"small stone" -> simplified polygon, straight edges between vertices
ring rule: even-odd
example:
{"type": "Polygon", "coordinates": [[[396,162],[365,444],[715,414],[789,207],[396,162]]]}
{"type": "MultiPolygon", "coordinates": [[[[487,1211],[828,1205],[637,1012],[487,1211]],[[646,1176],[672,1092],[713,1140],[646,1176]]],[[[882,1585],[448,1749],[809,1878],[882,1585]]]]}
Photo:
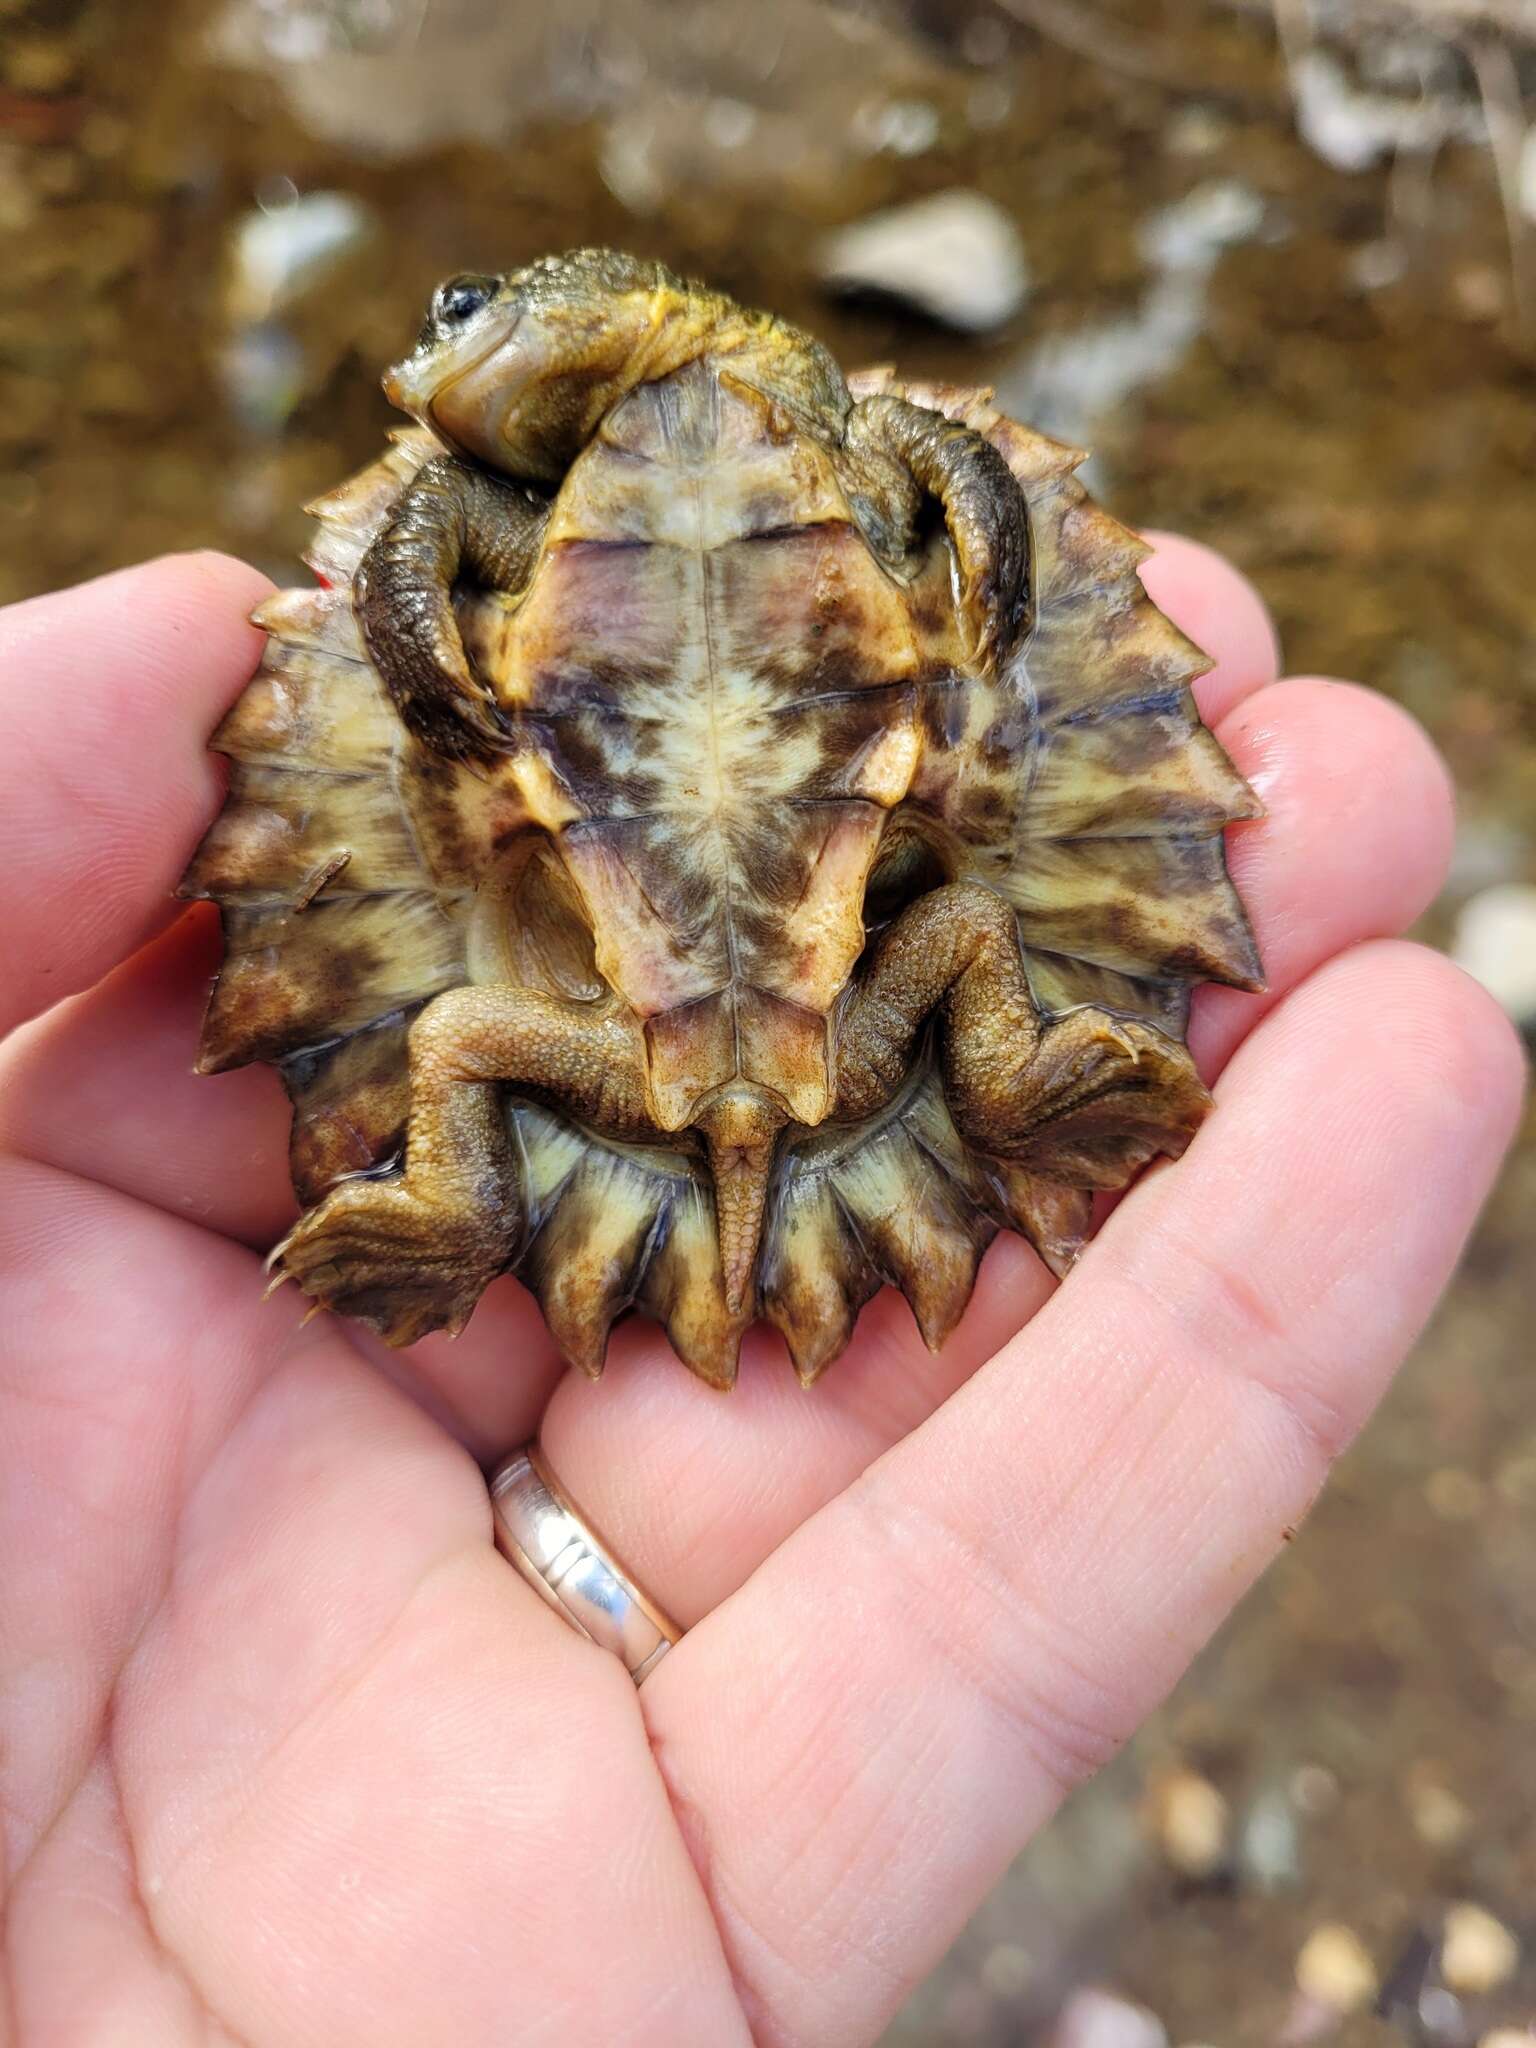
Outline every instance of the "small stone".
{"type": "Polygon", "coordinates": [[[1144,1808],[1150,1829],[1168,1865],[1181,1876],[1196,1882],[1208,1882],[1222,1871],[1229,1859],[1231,1819],[1228,1803],[1216,1786],[1192,1768],[1177,1768],[1160,1775],[1149,1787],[1144,1808]]]}
{"type": "Polygon", "coordinates": [[[1293,1803],[1280,1789],[1272,1789],[1257,1796],[1244,1818],[1239,1843],[1239,1860],[1244,1877],[1260,1892],[1273,1893],[1297,1886],[1302,1876],[1300,1832],[1293,1803]]]}
{"type": "Polygon", "coordinates": [[[1536,2048],[1536,2032],[1518,2027],[1498,2027],[1479,2038],[1478,2048],[1536,2048]]]}
{"type": "Polygon", "coordinates": [[[1452,946],[1453,958],[1488,989],[1517,1023],[1536,1024],[1536,886],[1523,883],[1505,883],[1480,891],[1461,909],[1452,946]]]}
{"type": "Polygon", "coordinates": [[[1017,1943],[1000,1943],[989,1950],[982,1962],[980,1974],[988,1989],[1003,1998],[1016,1998],[1028,1988],[1035,1971],[1035,1960],[1030,1951],[1017,1943]]]}
{"type": "Polygon", "coordinates": [[[362,203],[342,191],[317,191],[301,195],[286,181],[236,223],[232,235],[226,303],[226,319],[237,328],[251,328],[282,318],[304,294],[336,278],[343,263],[375,233],[374,218],[362,203]]]}
{"type": "Polygon", "coordinates": [[[1220,108],[1210,103],[1190,102],[1173,114],[1164,131],[1164,144],[1172,153],[1188,157],[1210,156],[1230,138],[1231,121],[1220,108]]]}
{"type": "Polygon", "coordinates": [[[1346,1925],[1331,1923],[1317,1928],[1308,1938],[1298,1956],[1294,1973],[1299,1990],[1309,1999],[1335,2013],[1344,2014],[1364,2009],[1375,1998],[1380,1984],[1376,1967],[1358,1935],[1346,1925]]]}
{"type": "Polygon", "coordinates": [[[1519,1455],[1502,1466],[1496,1474],[1495,1484],[1501,1497],[1520,1508],[1536,1508],[1536,1455],[1519,1455]]]}
{"type": "Polygon", "coordinates": [[[1354,251],[1347,266],[1351,280],[1360,291],[1369,292],[1384,289],[1401,281],[1407,268],[1406,253],[1401,243],[1386,238],[1364,244],[1354,251]]]}
{"type": "Polygon", "coordinates": [[[1460,2000],[1450,1991],[1442,1987],[1431,1986],[1423,1991],[1418,2001],[1416,2016],[1420,2027],[1431,2043],[1458,2042],[1465,2040],[1465,2014],[1460,2000]]]}
{"type": "Polygon", "coordinates": [[[1411,1787],[1409,1794],[1410,1815],[1416,1832],[1425,1843],[1438,1850],[1452,1850],[1465,1839],[1471,1829],[1473,1816],[1462,1800],[1444,1786],[1431,1780],[1411,1787]]]}
{"type": "Polygon", "coordinates": [[[1441,1973],[1447,1986],[1456,1991],[1475,1995],[1491,1992],[1509,1980],[1520,1966],[1520,1946],[1518,1940],[1499,1920],[1476,1903],[1464,1902],[1452,1906],[1445,1915],[1440,1961],[1441,1973]]]}
{"type": "Polygon", "coordinates": [[[1462,266],[1453,276],[1452,289],[1458,308],[1469,321],[1485,324],[1497,321],[1503,313],[1507,300],[1507,290],[1503,274],[1492,265],[1479,263],[1462,266]]]}
{"type": "Polygon", "coordinates": [[[1051,2048],[1168,2048],[1168,2034],[1160,2021],[1144,2008],[1101,1989],[1091,1988],[1077,1992],[1062,2011],[1051,2039],[1051,2048]]]}
{"type": "Polygon", "coordinates": [[[1300,1811],[1313,1816],[1320,1816],[1331,1812],[1338,1803],[1340,1791],[1337,1776],[1324,1765],[1306,1764],[1297,1768],[1291,1779],[1291,1795],[1300,1811]]]}
{"type": "Polygon", "coordinates": [[[1468,1522],[1477,1519],[1484,1506],[1484,1485],[1475,1475],[1457,1467],[1444,1467],[1433,1472],[1425,1483],[1425,1493],[1429,1506],[1439,1519],[1454,1522],[1468,1522]]]}
{"type": "Polygon", "coordinates": [[[24,95],[60,93],[73,83],[78,73],[80,60],[77,46],[62,38],[17,36],[9,44],[3,60],[3,72],[6,82],[16,91],[24,95]]]}
{"type": "Polygon", "coordinates": [[[1002,326],[1023,306],[1029,285],[1022,241],[1011,219],[979,192],[954,189],[867,217],[826,236],[818,251],[817,268],[823,283],[840,292],[871,292],[894,298],[959,331],[980,333],[1002,326]]]}
{"type": "Polygon", "coordinates": [[[751,137],[757,125],[758,117],[756,110],[749,104],[731,97],[718,97],[710,101],[704,112],[703,127],[707,140],[715,147],[724,150],[734,150],[742,147],[751,137]]]}
{"type": "Polygon", "coordinates": [[[1001,127],[1013,111],[1015,93],[1005,78],[986,78],[976,81],[967,94],[965,104],[966,120],[973,129],[984,131],[1001,127]]]}

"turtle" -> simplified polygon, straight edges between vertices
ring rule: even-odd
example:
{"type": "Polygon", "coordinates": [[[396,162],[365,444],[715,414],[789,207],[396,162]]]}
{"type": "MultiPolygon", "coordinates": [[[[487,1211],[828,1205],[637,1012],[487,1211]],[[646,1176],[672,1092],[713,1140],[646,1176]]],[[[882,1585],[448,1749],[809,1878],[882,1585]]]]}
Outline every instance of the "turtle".
{"type": "Polygon", "coordinates": [[[1254,937],[1225,865],[1224,830],[1260,809],[1191,696],[1207,659],[1152,603],[1137,574],[1146,546],[1089,498],[1076,475],[1084,455],[999,413],[988,390],[842,370],[812,335],[646,259],[586,248],[439,287],[414,351],[384,377],[386,396],[411,417],[381,457],[315,505],[314,588],[277,593],[254,614],[268,636],[259,670],[210,740],[230,762],[229,792],[182,885],[221,906],[226,953],[203,1023],[200,1070],[273,1062],[293,1103],[291,1166],[301,1217],[271,1256],[275,1277],[398,1344],[463,1326],[490,1280],[512,1270],[531,1288],[565,1359],[596,1377],[615,1321],[632,1309],[658,1319],[685,1365],[724,1389],[754,1319],[776,1326],[807,1385],[841,1353],[866,1302],[894,1282],[932,1349],[955,1327],[991,1237],[1011,1227],[1063,1276],[1086,1244],[1098,1195],[1185,1148],[1211,1104],[1184,1042],[1193,985],[1263,986],[1254,937]]]}

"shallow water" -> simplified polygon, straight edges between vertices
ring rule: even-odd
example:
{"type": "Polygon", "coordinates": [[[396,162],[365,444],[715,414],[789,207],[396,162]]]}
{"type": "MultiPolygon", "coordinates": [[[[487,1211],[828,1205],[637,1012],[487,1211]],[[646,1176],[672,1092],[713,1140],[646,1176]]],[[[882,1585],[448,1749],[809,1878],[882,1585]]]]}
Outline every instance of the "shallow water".
{"type": "MultiPolygon", "coordinates": [[[[0,598],[47,588],[164,548],[217,544],[289,577],[308,525],[297,508],[372,452],[389,420],[375,376],[411,337],[427,288],[446,271],[600,239],[661,255],[816,328],[841,355],[995,383],[1011,406],[1094,448],[1094,487],[1127,520],[1181,529],[1230,552],[1268,597],[1292,668],[1365,678],[1426,722],[1454,765],[1464,812],[1454,898],[1495,880],[1536,880],[1536,340],[1517,314],[1531,231],[1510,237],[1464,64],[1396,34],[1366,56],[1295,48],[1288,78],[1267,9],[1047,4],[871,10],[574,4],[506,10],[469,0],[303,7],[245,0],[219,14],[135,4],[50,7],[0,22],[0,598]],[[1032,289],[1002,332],[964,340],[882,306],[835,304],[816,286],[809,255],[818,232],[898,199],[964,185],[994,198],[1021,230],[1032,289]]],[[[1528,1139],[1407,1379],[1293,1550],[1122,1764],[1025,1859],[891,2037],[903,2044],[1032,2040],[1074,1984],[1104,1980],[1147,2002],[1177,2039],[1270,2044],[1295,2024],[1294,1957],[1320,1922],[1347,1922],[1396,1984],[1392,2018],[1348,2020],[1327,2039],[1457,2043],[1534,2010],[1536,1939],[1517,1985],[1453,2014],[1415,1979],[1417,1946],[1446,1897],[1471,1896],[1517,1927],[1536,1894],[1536,1561],[1534,1140],[1528,1139]],[[1192,1886],[1164,1869],[1142,1819],[1141,1786],[1172,1760],[1195,1765],[1227,1794],[1249,1849],[1218,1882],[1192,1886]]]]}

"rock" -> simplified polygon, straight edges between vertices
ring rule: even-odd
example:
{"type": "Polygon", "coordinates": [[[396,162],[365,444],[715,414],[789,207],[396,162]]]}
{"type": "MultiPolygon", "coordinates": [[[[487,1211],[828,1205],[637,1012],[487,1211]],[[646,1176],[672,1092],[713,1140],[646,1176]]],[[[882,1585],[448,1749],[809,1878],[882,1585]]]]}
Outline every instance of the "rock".
{"type": "Polygon", "coordinates": [[[1265,203],[1253,188],[1234,180],[1210,180],[1142,220],[1137,236],[1150,273],[1138,303],[1131,313],[1045,337],[1018,368],[999,381],[998,404],[1072,444],[1093,447],[1103,421],[1142,388],[1171,374],[1207,329],[1209,287],[1224,249],[1252,238],[1264,227],[1265,203]]]}
{"type": "Polygon", "coordinates": [[[1003,1942],[993,1946],[983,1958],[980,1973],[985,1986],[1000,1998],[1011,1999],[1019,1997],[1029,1986],[1037,1971],[1037,1960],[1031,1951],[1014,1942],[1003,1942]]]}
{"type": "Polygon", "coordinates": [[[1002,326],[1020,310],[1028,293],[1028,272],[1022,242],[1012,221],[991,201],[975,191],[954,189],[867,217],[825,237],[817,252],[817,271],[824,284],[840,292],[873,292],[898,300],[958,331],[980,333],[1002,326]]]}
{"type": "Polygon", "coordinates": [[[1530,836],[1510,823],[1488,818],[1468,818],[1458,823],[1446,889],[1451,900],[1458,903],[1495,884],[1518,880],[1524,873],[1534,850],[1530,836]]]}
{"type": "Polygon", "coordinates": [[[1227,1802],[1215,1785],[1193,1769],[1181,1768],[1168,1771],[1151,1781],[1143,1809],[1151,1833],[1168,1865],[1181,1876],[1195,1882],[1209,1882],[1223,1871],[1229,1860],[1231,1817],[1227,1802]]]}
{"type": "Polygon", "coordinates": [[[1478,2048],[1536,2048],[1536,2032],[1518,2027],[1498,2027],[1479,2038],[1478,2048]]]}
{"type": "Polygon", "coordinates": [[[1522,139],[1518,165],[1517,190],[1519,209],[1526,219],[1536,220],[1536,130],[1528,127],[1522,139]]]}
{"type": "Polygon", "coordinates": [[[1244,1818],[1239,1839],[1239,1862],[1244,1879],[1260,1892],[1274,1893],[1299,1885],[1302,1873],[1300,1830],[1294,1804],[1283,1790],[1276,1786],[1256,1797],[1244,1818]]]}
{"type": "Polygon", "coordinates": [[[1486,129],[1478,105],[1422,91],[1410,96],[1359,90],[1334,55],[1316,45],[1303,50],[1289,66],[1299,132],[1313,150],[1336,169],[1358,173],[1401,153],[1430,151],[1449,140],[1483,141],[1486,129]]]}
{"type": "Polygon", "coordinates": [[[1306,1998],[1339,2015],[1361,2010],[1373,2001],[1380,1985],[1376,1967],[1358,1935],[1346,1925],[1331,1923],[1317,1928],[1308,1938],[1298,1956],[1295,1968],[1296,1983],[1306,1998]]]}
{"type": "Polygon", "coordinates": [[[1416,2023],[1417,2031],[1432,2048],[1459,2048],[1467,2039],[1466,2015],[1461,2001],[1449,1990],[1438,1986],[1429,1986],[1422,1993],[1410,2024],[1416,2023]]]}
{"type": "Polygon", "coordinates": [[[1446,1787],[1432,1779],[1412,1784],[1409,1793],[1409,1808],[1414,1828],[1422,1840],[1432,1848],[1443,1850],[1453,1849],[1465,1840],[1472,1826],[1473,1816],[1462,1800],[1446,1787]]]}
{"type": "Polygon", "coordinates": [[[1051,2048],[1168,2048],[1168,2035],[1162,2024],[1148,2010],[1101,1989],[1089,1988],[1077,1992],[1062,2011],[1051,2039],[1051,2048]]]}
{"type": "Polygon", "coordinates": [[[344,261],[375,233],[374,219],[363,204],[344,192],[317,191],[301,195],[290,187],[246,214],[235,226],[230,252],[225,316],[234,327],[248,327],[283,317],[297,298],[336,276],[344,261]]]}
{"type": "Polygon", "coordinates": [[[63,37],[27,36],[14,32],[8,39],[0,70],[11,89],[22,95],[50,95],[64,92],[77,80],[81,67],[81,46],[63,37]]]}
{"type": "Polygon", "coordinates": [[[1484,985],[1518,1024],[1536,1025],[1536,886],[1509,882],[1484,889],[1470,899],[1460,912],[1451,951],[1454,959],[1484,985]]]}
{"type": "Polygon", "coordinates": [[[1338,1805],[1340,1788],[1337,1776],[1324,1765],[1310,1763],[1299,1766],[1292,1775],[1289,1788],[1292,1799],[1301,1812],[1316,1817],[1331,1813],[1338,1805]]]}
{"type": "Polygon", "coordinates": [[[1476,1903],[1462,1902],[1450,1907],[1445,1916],[1440,1957],[1440,1971],[1447,1986],[1458,1992],[1475,1995],[1493,1991],[1509,1980],[1520,1966],[1519,1940],[1496,1918],[1476,1903]]]}

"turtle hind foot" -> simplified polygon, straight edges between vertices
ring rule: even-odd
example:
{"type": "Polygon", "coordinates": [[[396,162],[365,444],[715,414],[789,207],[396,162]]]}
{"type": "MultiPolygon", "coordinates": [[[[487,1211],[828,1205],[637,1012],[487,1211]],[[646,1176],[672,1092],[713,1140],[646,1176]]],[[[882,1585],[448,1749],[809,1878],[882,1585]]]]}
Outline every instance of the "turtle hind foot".
{"type": "Polygon", "coordinates": [[[1152,1026],[1087,1007],[1047,1023],[1039,1045],[1015,1083],[1011,1102],[960,1103],[957,1121],[970,1142],[1041,1177],[1045,1183],[1082,1190],[1118,1191],[1158,1154],[1178,1159],[1213,1105],[1186,1048],[1152,1026]]]}
{"type": "Polygon", "coordinates": [[[400,1178],[344,1181],[305,1215],[269,1257],[275,1280],[291,1278],[314,1303],[366,1323],[390,1346],[405,1346],[439,1329],[455,1335],[464,1327],[487,1284],[510,1263],[511,1247],[484,1215],[421,1198],[400,1178]]]}

